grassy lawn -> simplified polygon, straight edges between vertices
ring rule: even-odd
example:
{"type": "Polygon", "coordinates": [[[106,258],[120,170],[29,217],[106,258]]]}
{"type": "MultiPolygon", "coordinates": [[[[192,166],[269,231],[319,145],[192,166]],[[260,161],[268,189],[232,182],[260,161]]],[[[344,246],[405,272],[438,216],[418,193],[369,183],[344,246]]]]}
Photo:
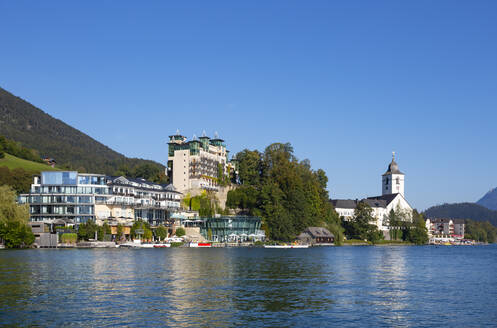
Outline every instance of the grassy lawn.
{"type": "Polygon", "coordinates": [[[48,165],[41,163],[34,162],[18,158],[9,154],[5,153],[5,157],[0,160],[0,167],[7,167],[10,169],[21,168],[27,171],[33,172],[50,171],[57,171],[59,169],[53,168],[48,165]]]}

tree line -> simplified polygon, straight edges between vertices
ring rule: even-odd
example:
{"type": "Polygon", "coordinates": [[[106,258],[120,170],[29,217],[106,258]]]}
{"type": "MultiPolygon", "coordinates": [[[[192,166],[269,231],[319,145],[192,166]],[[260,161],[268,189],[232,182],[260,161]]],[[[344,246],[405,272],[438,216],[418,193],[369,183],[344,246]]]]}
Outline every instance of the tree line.
{"type": "Polygon", "coordinates": [[[465,222],[465,238],[485,243],[493,243],[497,242],[497,227],[493,226],[490,222],[486,221],[477,221],[466,219],[465,222]]]}
{"type": "Polygon", "coordinates": [[[10,154],[19,158],[20,158],[35,162],[44,163],[40,156],[38,152],[35,150],[24,147],[19,143],[12,140],[8,139],[3,136],[0,136],[0,158],[4,157],[6,153],[10,154]]]}

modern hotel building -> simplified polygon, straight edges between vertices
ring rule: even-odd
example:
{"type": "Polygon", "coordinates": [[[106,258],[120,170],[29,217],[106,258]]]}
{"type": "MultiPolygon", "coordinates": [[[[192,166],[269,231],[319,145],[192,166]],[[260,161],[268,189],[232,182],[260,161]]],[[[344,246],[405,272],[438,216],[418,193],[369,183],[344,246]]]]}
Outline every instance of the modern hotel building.
{"type": "Polygon", "coordinates": [[[40,176],[35,176],[29,194],[20,194],[18,203],[26,203],[30,205],[30,221],[47,222],[49,223],[62,220],[69,224],[77,224],[93,220],[100,222],[111,220],[118,221],[133,221],[139,219],[146,221],[153,225],[161,223],[167,223],[169,212],[177,210],[180,206],[181,193],[177,192],[172,185],[163,185],[152,183],[142,179],[131,179],[123,177],[111,177],[99,174],[86,174],[73,171],[63,171],[57,172],[52,171],[48,172],[41,172],[40,176]]]}

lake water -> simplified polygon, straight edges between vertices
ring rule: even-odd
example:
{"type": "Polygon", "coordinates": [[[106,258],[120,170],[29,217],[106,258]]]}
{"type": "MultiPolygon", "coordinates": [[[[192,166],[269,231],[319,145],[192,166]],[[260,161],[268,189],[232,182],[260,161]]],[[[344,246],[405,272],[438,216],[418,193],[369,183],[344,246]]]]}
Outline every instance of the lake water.
{"type": "Polygon", "coordinates": [[[0,251],[0,325],[31,326],[85,326],[100,327],[122,325],[126,326],[223,327],[339,327],[470,327],[497,326],[497,245],[457,247],[332,247],[288,250],[248,248],[208,249],[60,249],[0,251]]]}

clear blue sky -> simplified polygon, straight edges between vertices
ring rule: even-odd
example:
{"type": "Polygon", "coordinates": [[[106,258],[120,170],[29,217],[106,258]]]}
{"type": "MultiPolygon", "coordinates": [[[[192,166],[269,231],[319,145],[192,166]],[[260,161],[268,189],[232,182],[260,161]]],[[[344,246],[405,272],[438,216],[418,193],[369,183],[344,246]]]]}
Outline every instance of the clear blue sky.
{"type": "Polygon", "coordinates": [[[205,129],[210,136],[217,130],[233,153],[246,148],[263,150],[271,142],[291,142],[299,159],[309,158],[314,168],[324,168],[329,178],[329,190],[334,198],[357,198],[381,194],[381,174],[385,171],[393,150],[397,152],[400,169],[406,173],[406,198],[419,209],[446,202],[475,201],[497,183],[497,1],[237,1],[183,1],[174,3],[165,1],[18,1],[0,0],[0,86],[19,96],[127,156],[149,158],[163,163],[167,160],[166,139],[178,129],[189,138],[205,129]]]}

